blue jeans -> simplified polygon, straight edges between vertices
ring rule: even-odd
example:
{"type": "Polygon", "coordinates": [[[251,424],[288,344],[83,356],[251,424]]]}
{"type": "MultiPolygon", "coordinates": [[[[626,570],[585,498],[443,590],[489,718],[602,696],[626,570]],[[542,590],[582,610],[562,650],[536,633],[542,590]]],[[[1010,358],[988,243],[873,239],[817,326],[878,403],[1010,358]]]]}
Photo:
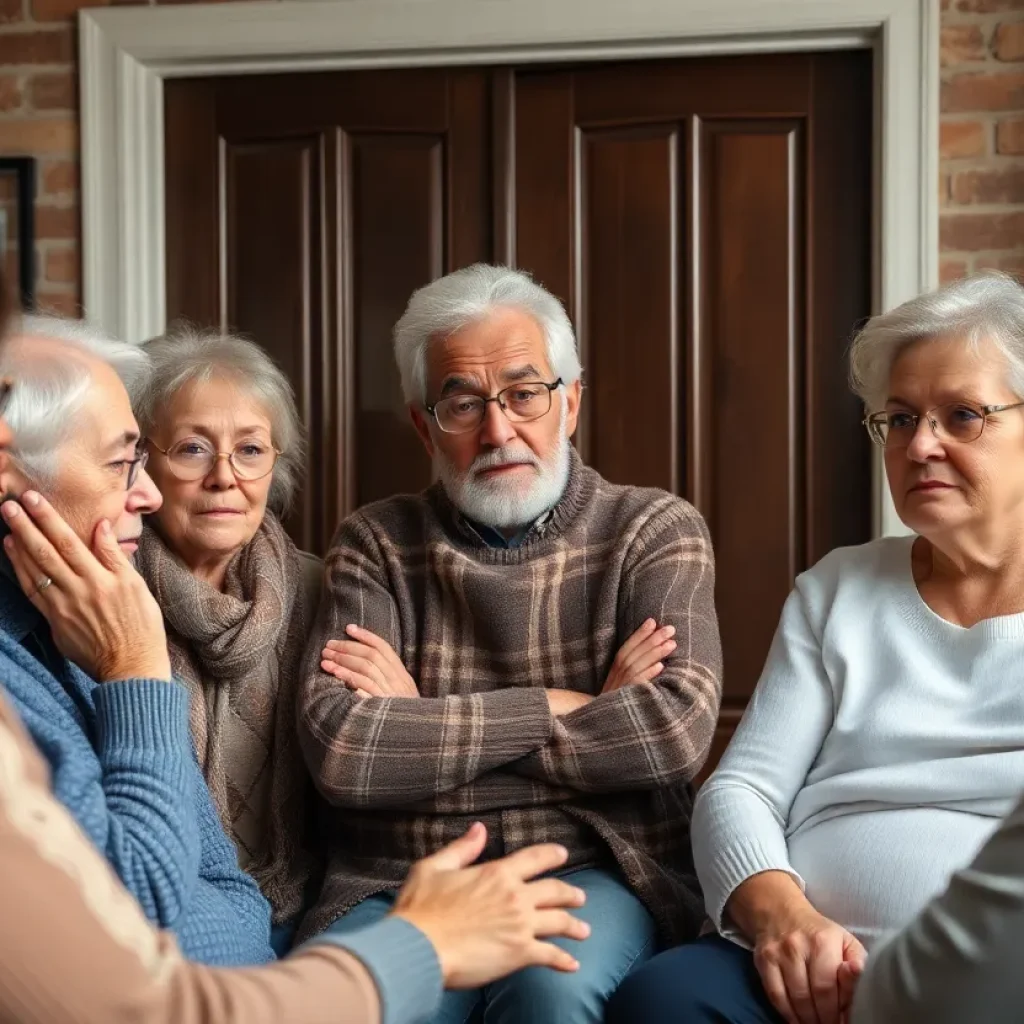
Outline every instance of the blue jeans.
{"type": "Polygon", "coordinates": [[[608,1004],[605,1020],[607,1024],[754,1024],[784,1024],[783,1018],[774,1010],[763,990],[751,952],[715,934],[662,953],[640,967],[623,983],[608,1004]]]}
{"type": "MultiPolygon", "coordinates": [[[[569,951],[581,963],[578,972],[566,974],[539,967],[527,968],[479,990],[445,991],[435,1024],[601,1024],[605,1003],[631,968],[653,956],[656,940],[654,919],[617,874],[596,869],[583,869],[558,876],[586,891],[587,903],[573,914],[591,925],[591,936],[583,942],[557,938],[550,941],[569,951]]],[[[390,911],[396,894],[383,893],[364,900],[326,930],[336,933],[348,933],[378,921],[390,911]]]]}

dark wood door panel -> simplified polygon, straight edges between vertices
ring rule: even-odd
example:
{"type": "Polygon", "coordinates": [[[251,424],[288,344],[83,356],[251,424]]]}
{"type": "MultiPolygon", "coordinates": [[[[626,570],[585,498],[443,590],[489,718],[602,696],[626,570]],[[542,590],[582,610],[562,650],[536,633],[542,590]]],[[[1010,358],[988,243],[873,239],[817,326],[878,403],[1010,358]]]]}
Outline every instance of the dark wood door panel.
{"type": "Polygon", "coordinates": [[[583,409],[589,442],[585,456],[614,482],[657,487],[679,493],[681,477],[679,415],[680,356],[678,270],[680,243],[680,131],[677,124],[639,128],[582,132],[582,218],[579,259],[583,292],[580,327],[587,339],[587,373],[590,383],[583,409]]]}
{"type": "Polygon", "coordinates": [[[323,407],[313,382],[324,362],[322,324],[323,310],[321,249],[325,217],[321,138],[288,138],[256,143],[222,145],[222,183],[226,220],[223,241],[226,287],[222,299],[225,322],[249,329],[259,324],[258,338],[293,384],[300,415],[309,435],[306,472],[307,485],[302,489],[291,515],[290,526],[299,543],[313,547],[322,541],[323,474],[313,471],[330,458],[321,432],[309,429],[322,421],[323,407]],[[291,301],[281,302],[281,295],[288,295],[291,301]],[[267,196],[280,197],[268,204],[267,196]]]}
{"type": "Polygon", "coordinates": [[[701,404],[706,418],[700,475],[696,499],[704,512],[715,542],[719,587],[719,616],[725,654],[725,700],[745,700],[760,672],[783,603],[797,573],[807,566],[801,543],[806,478],[803,441],[803,365],[807,344],[803,321],[802,145],[799,122],[704,122],[700,136],[700,245],[693,258],[704,311],[694,343],[711,378],[711,401],[701,404]]]}
{"type": "Polygon", "coordinates": [[[410,427],[391,345],[391,330],[415,288],[444,273],[445,207],[442,136],[375,134],[349,137],[351,172],[345,198],[353,233],[347,249],[351,275],[352,345],[355,354],[354,421],[348,455],[354,461],[355,477],[354,507],[403,491],[420,489],[430,483],[430,467],[416,433],[410,427]]]}

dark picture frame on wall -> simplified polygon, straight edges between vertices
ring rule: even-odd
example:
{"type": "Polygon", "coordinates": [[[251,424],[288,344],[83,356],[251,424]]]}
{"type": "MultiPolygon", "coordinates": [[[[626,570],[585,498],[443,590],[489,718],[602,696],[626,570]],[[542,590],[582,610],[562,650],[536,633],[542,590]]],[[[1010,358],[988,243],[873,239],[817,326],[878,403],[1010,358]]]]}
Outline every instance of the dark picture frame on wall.
{"type": "Polygon", "coordinates": [[[0,256],[12,290],[26,311],[35,307],[35,233],[34,220],[36,161],[30,157],[0,157],[0,256]]]}

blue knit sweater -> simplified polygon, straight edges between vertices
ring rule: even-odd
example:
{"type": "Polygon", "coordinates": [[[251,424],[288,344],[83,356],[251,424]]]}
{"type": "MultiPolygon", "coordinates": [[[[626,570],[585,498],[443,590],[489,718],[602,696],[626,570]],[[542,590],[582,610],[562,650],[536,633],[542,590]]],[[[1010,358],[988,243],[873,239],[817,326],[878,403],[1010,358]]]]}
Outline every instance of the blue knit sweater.
{"type": "Polygon", "coordinates": [[[274,959],[269,943],[271,910],[254,882],[238,867],[236,850],[224,833],[193,753],[189,728],[187,691],[180,684],[154,679],[135,679],[98,684],[59,654],[44,620],[0,565],[0,681],[50,767],[54,793],[101,852],[153,922],[174,932],[186,956],[207,964],[229,966],[255,964],[274,959]]]}

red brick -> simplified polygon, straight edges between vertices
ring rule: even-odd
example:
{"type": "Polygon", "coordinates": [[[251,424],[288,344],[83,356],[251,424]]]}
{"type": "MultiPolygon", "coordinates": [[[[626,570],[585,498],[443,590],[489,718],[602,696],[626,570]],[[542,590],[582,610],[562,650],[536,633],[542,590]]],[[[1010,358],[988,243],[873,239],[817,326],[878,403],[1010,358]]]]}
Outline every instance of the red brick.
{"type": "Polygon", "coordinates": [[[967,158],[985,155],[987,148],[987,141],[990,127],[983,121],[956,121],[944,120],[940,126],[940,153],[943,159],[967,158]]]}
{"type": "Polygon", "coordinates": [[[1014,166],[1003,168],[983,168],[961,171],[954,174],[952,178],[951,197],[954,203],[963,205],[976,203],[989,204],[1024,203],[1024,163],[1014,166]]]}
{"type": "Polygon", "coordinates": [[[938,185],[938,197],[940,205],[944,206],[948,204],[950,198],[951,186],[951,175],[940,170],[938,185]]]}
{"type": "Polygon", "coordinates": [[[36,303],[39,310],[45,313],[66,317],[77,318],[82,316],[82,311],[76,290],[58,291],[40,288],[36,295],[36,303]]]}
{"type": "Polygon", "coordinates": [[[5,113],[17,110],[23,105],[23,95],[20,80],[14,75],[2,75],[0,79],[0,111],[5,113]]]}
{"type": "Polygon", "coordinates": [[[36,156],[49,153],[73,153],[77,147],[77,124],[73,118],[45,118],[4,120],[0,122],[0,154],[11,155],[31,154],[36,156]]]}
{"type": "Polygon", "coordinates": [[[76,250],[72,248],[58,248],[48,250],[45,255],[45,269],[44,276],[47,281],[60,284],[78,284],[78,262],[76,250]]]}
{"type": "Polygon", "coordinates": [[[79,231],[79,216],[77,207],[61,207],[41,205],[37,205],[35,213],[35,226],[37,239],[77,239],[79,231]]]}
{"type": "Polygon", "coordinates": [[[24,20],[25,15],[24,4],[23,0],[0,0],[0,23],[7,24],[24,20]]]}
{"type": "Polygon", "coordinates": [[[56,29],[5,33],[0,36],[0,65],[7,64],[25,65],[34,64],[66,64],[72,61],[74,54],[74,49],[71,29],[56,29]]]}
{"type": "Polygon", "coordinates": [[[940,38],[940,57],[942,65],[946,66],[958,64],[967,61],[977,61],[984,60],[986,56],[985,38],[979,26],[974,24],[951,24],[942,27],[940,38]]]}
{"type": "Polygon", "coordinates": [[[1024,0],[957,0],[957,10],[974,13],[994,13],[1020,11],[1024,10],[1024,0]]]}
{"type": "Polygon", "coordinates": [[[964,277],[968,275],[968,265],[966,261],[962,259],[952,258],[945,258],[940,261],[940,284],[946,284],[964,277]]]}
{"type": "Polygon", "coordinates": [[[78,164],[73,161],[54,161],[49,163],[43,168],[41,176],[42,191],[47,195],[58,194],[77,191],[78,186],[78,164]]]}
{"type": "Polygon", "coordinates": [[[1014,155],[1024,154],[1024,118],[1012,118],[1000,121],[997,126],[996,147],[998,153],[1014,155]]]}
{"type": "Polygon", "coordinates": [[[1009,249],[1019,246],[1024,238],[1024,210],[1005,213],[980,213],[946,212],[940,218],[940,246],[943,251],[970,252],[1009,249]]]}
{"type": "Polygon", "coordinates": [[[941,109],[947,113],[1004,110],[1018,110],[1024,107],[1024,71],[1004,71],[993,73],[968,73],[956,75],[943,82],[941,88],[941,109]]]}
{"type": "Polygon", "coordinates": [[[80,9],[106,5],[106,0],[31,0],[31,6],[33,18],[38,21],[71,21],[80,9]]]}
{"type": "Polygon", "coordinates": [[[1002,23],[997,28],[993,43],[993,52],[997,59],[1004,61],[1019,61],[1024,59],[1024,21],[1002,23]]]}
{"type": "Polygon", "coordinates": [[[71,69],[66,72],[44,73],[32,76],[29,83],[30,104],[37,110],[45,111],[56,110],[75,110],[77,103],[77,95],[76,78],[71,69]]]}

